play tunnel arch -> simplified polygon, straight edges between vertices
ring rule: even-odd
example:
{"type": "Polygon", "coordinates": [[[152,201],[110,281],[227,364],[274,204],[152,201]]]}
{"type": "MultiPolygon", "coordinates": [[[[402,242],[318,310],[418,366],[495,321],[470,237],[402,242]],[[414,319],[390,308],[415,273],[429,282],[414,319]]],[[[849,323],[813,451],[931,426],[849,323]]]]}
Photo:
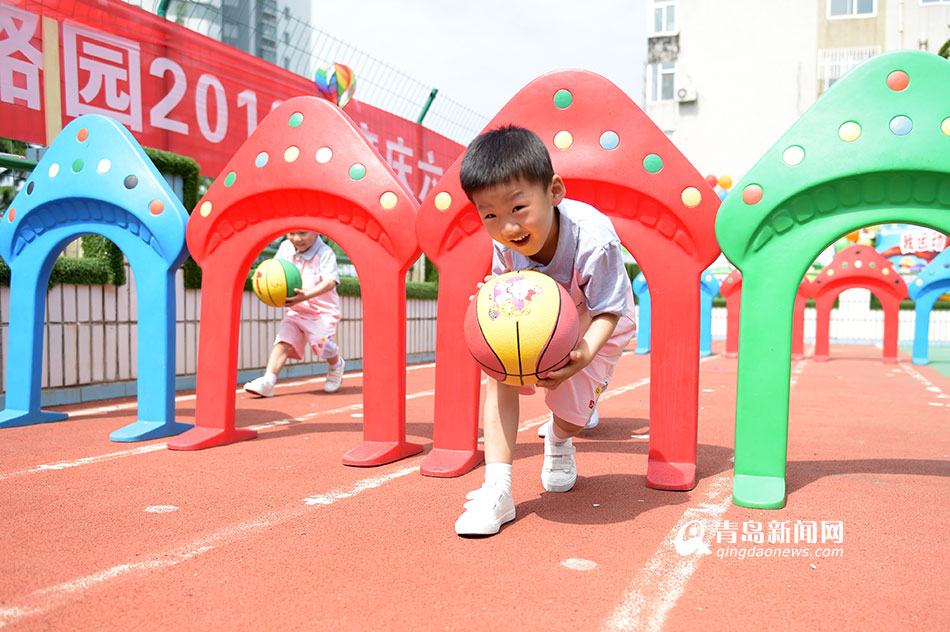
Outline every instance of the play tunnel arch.
{"type": "Polygon", "coordinates": [[[839,251],[834,258],[816,277],[812,284],[813,290],[812,295],[816,303],[816,338],[814,356],[815,361],[829,361],[829,336],[831,311],[837,297],[846,290],[857,288],[870,290],[880,301],[884,314],[883,359],[885,363],[896,363],[898,348],[898,325],[900,302],[908,297],[908,287],[889,260],[876,251],[873,247],[864,245],[853,245],[839,251]]]}
{"type": "MultiPolygon", "coordinates": [[[[700,274],[718,255],[713,226],[720,199],[683,155],[628,96],[606,79],[588,71],[566,70],[543,75],[518,92],[486,126],[485,131],[507,124],[523,125],[538,134],[548,146],[555,171],[565,179],[568,198],[588,202],[609,216],[623,244],[631,252],[654,288],[651,368],[650,443],[647,485],[664,489],[691,489],[695,483],[700,307],[700,274]]],[[[491,268],[491,240],[458,182],[461,156],[448,170],[422,203],[417,226],[420,245],[440,270],[436,371],[434,446],[422,463],[423,475],[456,476],[476,466],[482,457],[477,448],[479,371],[458,333],[472,290],[491,268]]]]}
{"type": "Polygon", "coordinates": [[[929,363],[929,332],[931,311],[939,298],[950,291],[950,248],[939,253],[917,276],[909,285],[909,297],[915,301],[915,329],[912,355],[914,364],[925,365],[929,363]]]}
{"type": "Polygon", "coordinates": [[[406,382],[405,279],[408,269],[420,254],[414,231],[417,202],[347,116],[327,101],[313,97],[298,97],[280,105],[258,126],[198,204],[186,231],[191,254],[203,269],[200,322],[221,325],[200,327],[195,428],[168,442],[171,449],[188,450],[212,447],[255,437],[257,431],[235,427],[235,393],[241,296],[248,268],[264,246],[282,233],[304,229],[323,233],[345,249],[359,272],[364,319],[364,396],[363,441],[344,455],[344,464],[361,466],[380,465],[420,452],[423,447],[405,441],[406,408],[405,395],[406,382]]]}
{"type": "MultiPolygon", "coordinates": [[[[720,291],[720,283],[713,273],[708,270],[701,275],[700,314],[700,338],[699,349],[700,357],[707,357],[712,355],[711,345],[712,337],[711,328],[713,301],[720,291]]],[[[638,354],[650,353],[650,334],[652,317],[649,291],[644,274],[640,273],[632,280],[632,289],[639,303],[637,340],[634,352],[638,354]]]]}
{"type": "Polygon", "coordinates": [[[950,221],[950,115],[946,89],[950,81],[950,65],[945,59],[925,52],[905,51],[875,56],[840,79],[796,122],[739,183],[720,209],[716,229],[722,251],[744,274],[737,392],[734,503],[745,506],[769,508],[784,507],[791,346],[792,310],[798,284],[821,249],[842,235],[868,225],[897,221],[922,225],[947,233],[950,221]]]}
{"type": "Polygon", "coordinates": [[[83,234],[101,234],[115,243],[128,258],[138,289],[138,337],[139,347],[137,373],[138,414],[135,422],[110,434],[113,441],[136,441],[175,435],[192,426],[174,421],[175,313],[174,275],[188,254],[185,249],[186,210],[130,133],[113,120],[96,114],[76,118],[59,133],[0,222],[0,254],[11,268],[11,286],[5,409],[0,414],[0,428],[66,419],[66,414],[41,410],[41,379],[45,298],[53,264],[65,245],[83,234]]]}
{"type": "MultiPolygon", "coordinates": [[[[726,301],[727,317],[727,332],[724,356],[734,358],[738,356],[739,340],[739,320],[741,304],[742,275],[738,269],[733,269],[721,284],[720,292],[726,301]]],[[[812,297],[812,283],[806,276],[802,279],[796,294],[793,310],[793,318],[791,352],[791,360],[799,360],[804,358],[804,312],[807,300],[812,297]]]]}

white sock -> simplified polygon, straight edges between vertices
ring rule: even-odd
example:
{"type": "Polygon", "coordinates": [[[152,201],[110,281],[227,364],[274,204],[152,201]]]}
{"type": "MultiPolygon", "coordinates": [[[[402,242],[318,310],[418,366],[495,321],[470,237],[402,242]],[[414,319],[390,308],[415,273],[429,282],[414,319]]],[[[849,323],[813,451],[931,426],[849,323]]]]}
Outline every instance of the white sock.
{"type": "Polygon", "coordinates": [[[571,439],[571,436],[560,436],[561,431],[552,419],[546,436],[545,441],[557,446],[561,446],[571,439]]]}
{"type": "Polygon", "coordinates": [[[269,372],[265,372],[264,376],[265,382],[272,385],[276,383],[277,379],[277,375],[273,373],[269,372]]]}
{"type": "Polygon", "coordinates": [[[487,463],[485,470],[485,487],[489,486],[500,487],[510,492],[512,481],[512,465],[505,463],[487,463]]]}

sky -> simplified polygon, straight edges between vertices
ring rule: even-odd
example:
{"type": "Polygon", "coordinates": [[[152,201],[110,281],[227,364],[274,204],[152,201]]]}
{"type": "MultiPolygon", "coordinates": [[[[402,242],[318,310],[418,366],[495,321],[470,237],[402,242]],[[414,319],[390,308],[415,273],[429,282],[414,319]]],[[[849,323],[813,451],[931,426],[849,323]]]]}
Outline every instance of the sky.
{"type": "Polygon", "coordinates": [[[465,2],[452,0],[312,0],[312,24],[436,89],[443,95],[491,118],[520,88],[544,73],[563,68],[584,68],[607,77],[642,107],[646,50],[646,0],[478,0],[465,2]]]}

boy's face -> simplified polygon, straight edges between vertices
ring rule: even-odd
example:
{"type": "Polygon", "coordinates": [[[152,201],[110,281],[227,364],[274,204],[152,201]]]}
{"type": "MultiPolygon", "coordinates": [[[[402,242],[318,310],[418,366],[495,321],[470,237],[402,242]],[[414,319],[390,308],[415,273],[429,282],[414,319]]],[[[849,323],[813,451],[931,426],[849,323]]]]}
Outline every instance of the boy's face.
{"type": "Polygon", "coordinates": [[[491,238],[514,250],[543,264],[550,263],[556,250],[558,237],[558,226],[554,209],[565,196],[565,186],[560,176],[555,175],[548,186],[528,182],[520,178],[474,193],[471,198],[491,238]]]}
{"type": "Polygon", "coordinates": [[[287,234],[287,237],[294,246],[297,252],[300,253],[304,252],[312,246],[317,238],[318,234],[312,231],[295,231],[287,234]]]}

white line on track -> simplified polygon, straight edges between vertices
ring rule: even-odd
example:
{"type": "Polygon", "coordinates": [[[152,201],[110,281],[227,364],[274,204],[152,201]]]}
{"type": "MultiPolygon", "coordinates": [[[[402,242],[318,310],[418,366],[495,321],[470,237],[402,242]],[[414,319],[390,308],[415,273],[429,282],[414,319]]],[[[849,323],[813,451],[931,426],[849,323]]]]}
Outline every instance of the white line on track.
{"type": "Polygon", "coordinates": [[[676,551],[674,543],[679,534],[692,522],[699,522],[705,535],[704,541],[708,544],[718,525],[718,521],[730,505],[731,497],[731,472],[727,471],[714,477],[707,487],[703,502],[686,510],[677,523],[664,538],[660,546],[632,580],[624,594],[620,604],[613,612],[604,628],[604,632],[616,632],[630,630],[656,632],[662,629],[667,615],[684,592],[689,581],[699,564],[703,556],[698,553],[681,555],[676,551]]]}
{"type": "MultiPolygon", "coordinates": [[[[937,398],[945,399],[944,394],[941,388],[933,383],[926,377],[907,363],[903,362],[898,365],[915,380],[925,388],[928,393],[935,394],[937,398]]],[[[943,403],[939,402],[928,402],[930,406],[942,407],[948,412],[950,412],[950,402],[943,403]]]]}
{"type": "MultiPolygon", "coordinates": [[[[311,495],[301,501],[276,512],[268,513],[225,528],[198,539],[184,546],[162,552],[142,561],[121,565],[36,591],[26,596],[21,604],[0,607],[0,628],[27,618],[40,615],[78,600],[90,589],[112,580],[171,567],[194,558],[216,548],[240,541],[256,533],[303,515],[317,508],[325,507],[419,471],[419,465],[414,465],[359,480],[349,487],[311,495]]],[[[637,382],[605,392],[601,399],[616,396],[648,384],[649,377],[637,382]]],[[[109,460],[134,453],[163,449],[165,444],[153,445],[91,459],[109,460]]],[[[520,432],[536,427],[548,420],[548,414],[521,423],[520,432]]],[[[86,463],[64,464],[34,468],[28,471],[42,471],[46,469],[62,469],[86,463]]],[[[408,397],[430,396],[433,391],[424,391],[408,397]]],[[[319,411],[305,417],[327,414],[335,411],[319,411]]],[[[344,407],[336,411],[349,410],[354,407],[344,407]]],[[[280,424],[273,422],[257,428],[280,424]]]]}
{"type": "MultiPolygon", "coordinates": [[[[101,406],[85,409],[79,409],[65,412],[71,417],[84,416],[137,408],[137,400],[120,404],[101,406]]],[[[281,389],[310,384],[318,384],[325,381],[325,376],[319,376],[293,381],[279,381],[274,388],[281,389]]],[[[432,368],[435,363],[412,364],[406,367],[407,372],[425,368],[432,368]]],[[[196,394],[176,396],[175,402],[189,401],[196,399],[196,394]]],[[[362,372],[345,373],[346,378],[356,378],[364,376],[362,372]]],[[[243,388],[237,388],[234,393],[239,394],[245,393],[243,388]]]]}
{"type": "MultiPolygon", "coordinates": [[[[703,500],[697,504],[686,509],[677,523],[664,538],[659,547],[630,583],[619,604],[608,619],[604,627],[604,632],[616,632],[629,630],[657,632],[663,628],[667,616],[684,592],[692,576],[704,556],[700,554],[679,555],[676,551],[674,542],[691,522],[697,522],[702,529],[704,543],[709,544],[718,525],[718,521],[731,504],[732,471],[728,470],[711,479],[707,484],[703,500]]],[[[806,365],[802,359],[793,366],[790,382],[790,389],[796,385],[806,365]]]]}
{"type": "MultiPolygon", "coordinates": [[[[104,462],[127,457],[136,456],[166,449],[168,442],[161,442],[127,450],[114,452],[107,454],[48,464],[43,464],[30,468],[7,473],[0,473],[0,481],[28,474],[65,469],[104,462]]],[[[359,403],[333,409],[316,411],[300,417],[282,419],[248,427],[253,430],[263,430],[276,427],[289,425],[296,422],[301,422],[321,416],[354,411],[363,409],[363,404],[359,403]]],[[[406,400],[410,400],[433,395],[435,391],[430,390],[406,395],[406,400]]]]}
{"type": "Polygon", "coordinates": [[[362,492],[379,487],[394,480],[419,471],[418,464],[360,480],[351,486],[312,496],[278,511],[265,514],[222,529],[185,545],[153,555],[145,560],[130,564],[124,564],[36,591],[26,596],[19,605],[0,607],[0,628],[32,616],[40,615],[83,598],[88,590],[111,580],[171,567],[223,546],[243,540],[257,533],[318,509],[355,496],[362,492]]]}

